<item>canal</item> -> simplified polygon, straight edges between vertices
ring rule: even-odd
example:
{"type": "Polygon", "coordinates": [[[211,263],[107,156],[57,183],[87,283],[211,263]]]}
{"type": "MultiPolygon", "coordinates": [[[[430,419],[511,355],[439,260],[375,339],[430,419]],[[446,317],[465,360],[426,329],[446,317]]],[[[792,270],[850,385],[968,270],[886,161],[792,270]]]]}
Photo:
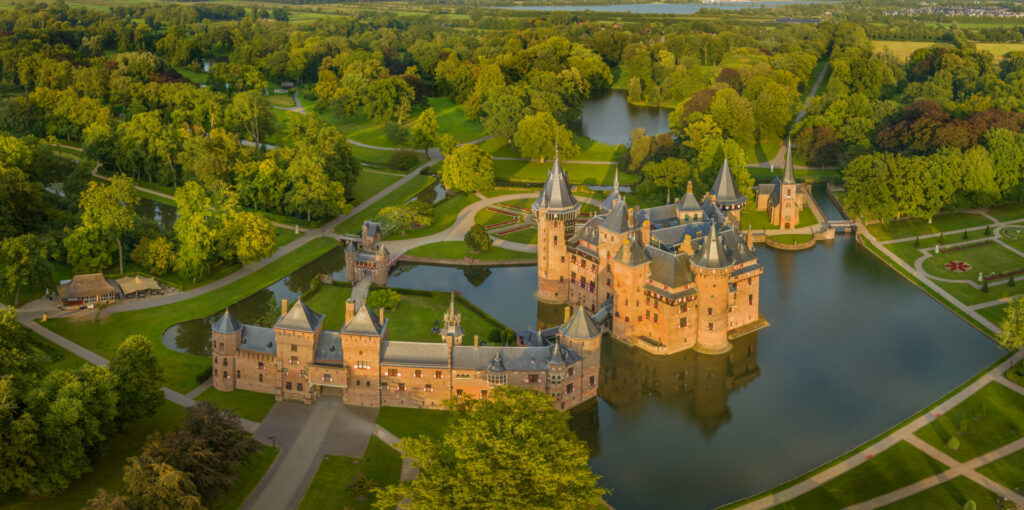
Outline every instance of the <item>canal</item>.
{"type": "MultiPolygon", "coordinates": [[[[840,237],[801,252],[779,252],[763,246],[756,251],[766,269],[761,284],[761,311],[772,326],[737,341],[729,355],[705,356],[690,352],[668,357],[652,356],[606,338],[603,347],[599,399],[575,416],[577,431],[592,447],[592,467],[613,492],[608,501],[617,508],[710,508],[765,490],[801,474],[853,448],[920,410],[998,358],[1002,352],[994,343],[890,270],[850,237],[840,237]]],[[[390,279],[389,286],[431,290],[457,290],[492,315],[514,328],[550,324],[562,311],[539,307],[535,299],[535,267],[472,269],[399,264],[390,279]]],[[[343,256],[338,249],[230,308],[242,322],[255,322],[272,310],[280,298],[294,299],[318,272],[344,279],[343,256]]],[[[164,336],[165,345],[208,356],[210,318],[173,326],[164,336]]]]}

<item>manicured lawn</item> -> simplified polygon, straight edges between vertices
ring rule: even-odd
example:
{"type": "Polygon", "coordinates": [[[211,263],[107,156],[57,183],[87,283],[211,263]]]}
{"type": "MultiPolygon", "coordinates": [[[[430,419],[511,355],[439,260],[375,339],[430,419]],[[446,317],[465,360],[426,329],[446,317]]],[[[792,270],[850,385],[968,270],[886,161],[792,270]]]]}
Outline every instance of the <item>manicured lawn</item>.
{"type": "Polygon", "coordinates": [[[1003,222],[1024,218],[1024,204],[1015,204],[1013,205],[1009,205],[990,208],[988,214],[1003,222]]]}
{"type": "Polygon", "coordinates": [[[454,416],[450,411],[444,410],[420,409],[392,407],[382,407],[378,413],[376,423],[382,427],[400,438],[414,437],[424,435],[438,440],[450,426],[454,420],[454,416]]]}
{"type": "Polygon", "coordinates": [[[430,225],[426,227],[405,232],[396,232],[388,236],[388,239],[404,239],[421,237],[441,232],[451,227],[455,222],[460,212],[466,207],[479,200],[474,194],[466,193],[458,193],[449,197],[434,205],[434,222],[430,225]]]}
{"type": "MultiPolygon", "coordinates": [[[[981,315],[998,326],[1005,318],[1007,304],[1002,304],[994,306],[979,309],[975,310],[981,315]]],[[[1024,377],[1024,372],[1022,372],[1022,377],[1024,377]]]]}
{"type": "Polygon", "coordinates": [[[11,495],[0,499],[0,507],[11,510],[77,510],[83,508],[88,500],[94,497],[97,488],[103,488],[109,491],[118,491],[122,485],[123,468],[128,457],[138,455],[147,437],[154,432],[166,432],[179,428],[186,409],[166,401],[157,410],[154,416],[134,422],[104,443],[99,456],[91,471],[72,483],[67,490],[57,494],[33,499],[18,495],[11,495]]]}
{"type": "Polygon", "coordinates": [[[175,66],[174,69],[184,77],[193,83],[198,85],[202,85],[207,83],[208,76],[207,73],[200,71],[194,71],[184,66],[175,66]]]}
{"type": "Polygon", "coordinates": [[[1021,450],[977,469],[979,473],[991,479],[1012,490],[1016,490],[1021,487],[1024,487],[1024,450],[1021,450]]]}
{"type": "Polygon", "coordinates": [[[971,459],[1024,436],[1024,396],[996,382],[991,382],[944,415],[918,430],[915,435],[961,462],[971,459]],[[961,444],[958,450],[948,448],[946,442],[955,435],[961,444]]]}
{"type": "Polygon", "coordinates": [[[335,232],[340,234],[360,232],[363,221],[375,219],[378,211],[384,207],[396,205],[407,201],[434,182],[433,178],[423,175],[417,175],[385,197],[356,214],[351,216],[335,228],[335,232]]]}
{"type": "Polygon", "coordinates": [[[469,257],[479,260],[536,260],[536,253],[522,252],[493,246],[488,250],[482,252],[472,253],[467,245],[461,241],[431,243],[414,248],[405,253],[411,256],[455,260],[459,260],[469,257]]]}
{"type": "Polygon", "coordinates": [[[966,283],[948,282],[935,281],[937,285],[951,294],[963,303],[969,305],[975,305],[1003,298],[1015,296],[1021,293],[1024,289],[1019,284],[1014,286],[1002,285],[990,285],[989,292],[983,292],[966,283]]]}
{"type": "Polygon", "coordinates": [[[292,94],[272,94],[265,96],[266,99],[272,106],[286,108],[291,108],[295,106],[292,94]]]}
{"type": "Polygon", "coordinates": [[[975,501],[977,510],[995,510],[1000,509],[995,500],[997,496],[992,492],[966,477],[960,476],[949,481],[883,507],[884,510],[906,510],[939,509],[961,510],[968,500],[975,501]]]}
{"type": "MultiPolygon", "coordinates": [[[[551,167],[550,160],[543,163],[513,160],[494,160],[494,166],[495,178],[500,180],[526,182],[544,182],[551,167]]],[[[616,164],[612,163],[605,165],[561,163],[562,168],[567,172],[570,182],[574,184],[588,184],[609,185],[613,184],[616,164]]],[[[620,185],[630,185],[639,180],[639,175],[620,172],[620,185]]]]}
{"type": "Polygon", "coordinates": [[[1005,377],[1019,386],[1024,387],[1024,362],[1018,362],[1005,372],[1005,377]]]}
{"type": "MultiPolygon", "coordinates": [[[[886,248],[890,250],[906,262],[913,264],[921,255],[920,249],[934,248],[935,244],[939,244],[939,237],[929,237],[894,243],[885,244],[886,248]]],[[[967,240],[976,240],[991,236],[991,234],[986,236],[984,228],[975,230],[967,231],[967,240]]],[[[957,233],[945,237],[946,244],[964,242],[962,234],[957,233]]]]}
{"type": "MultiPolygon", "coordinates": [[[[359,160],[365,163],[387,167],[390,160],[395,151],[375,149],[354,145],[350,145],[353,155],[359,160]]],[[[428,158],[422,151],[415,151],[419,161],[416,166],[426,162],[428,158]]]]}
{"type": "Polygon", "coordinates": [[[259,450],[252,454],[238,469],[239,478],[235,486],[211,505],[211,510],[232,510],[240,508],[243,503],[260,481],[276,458],[279,450],[262,444],[259,450]]]}
{"type": "Polygon", "coordinates": [[[377,488],[397,483],[400,475],[402,459],[399,453],[376,437],[371,437],[363,459],[329,455],[324,457],[315,475],[300,504],[299,509],[349,508],[354,509],[370,509],[375,499],[372,494],[362,501],[348,488],[356,474],[361,473],[374,481],[377,488]]]}
{"type": "Polygon", "coordinates": [[[160,361],[167,386],[177,391],[186,393],[197,385],[196,377],[210,366],[210,359],[176,352],[165,347],[160,340],[163,331],[171,325],[186,320],[206,317],[254,293],[318,257],[337,245],[335,240],[318,237],[286,256],[274,261],[252,274],[248,275],[229,285],[182,302],[148,309],[104,315],[99,321],[87,320],[52,319],[42,325],[109,359],[123,339],[132,334],[142,334],[152,342],[154,353],[160,361]]]}
{"type": "Polygon", "coordinates": [[[807,242],[811,240],[813,236],[812,234],[783,234],[779,235],[770,236],[771,239],[777,242],[787,244],[798,244],[807,242]]]}
{"type": "MultiPolygon", "coordinates": [[[[749,227],[757,230],[764,229],[777,229],[782,228],[771,223],[767,211],[760,211],[756,210],[756,206],[752,204],[748,204],[741,212],[741,225],[744,230],[749,227]]],[[[799,223],[792,228],[800,228],[815,225],[819,223],[809,207],[801,209],[799,223]]]]}
{"type": "Polygon", "coordinates": [[[946,470],[946,466],[928,456],[905,441],[901,441],[875,457],[793,500],[772,508],[779,509],[814,509],[818,510],[839,509],[879,496],[946,470]]]}
{"type": "Polygon", "coordinates": [[[388,174],[376,172],[371,172],[364,169],[361,174],[352,192],[354,196],[353,206],[363,202],[398,180],[402,176],[395,174],[388,174]]]}
{"type": "MultiPolygon", "coordinates": [[[[535,228],[529,228],[501,235],[494,233],[495,237],[513,242],[528,244],[537,244],[538,240],[538,230],[535,228]]],[[[501,228],[493,230],[501,231],[501,228]]]]}
{"type": "Polygon", "coordinates": [[[991,223],[984,216],[967,213],[950,213],[934,216],[932,224],[928,224],[926,220],[915,218],[906,219],[887,223],[877,223],[868,225],[868,230],[880,241],[934,234],[967,228],[979,227],[991,223]]]}
{"type": "Polygon", "coordinates": [[[935,253],[923,262],[923,268],[931,275],[949,279],[977,281],[978,272],[986,274],[1004,272],[1024,268],[1024,259],[999,244],[989,244],[954,251],[935,253]],[[965,272],[949,271],[944,265],[952,261],[963,261],[972,265],[971,269],[965,272]]]}
{"type": "MultiPolygon", "coordinates": [[[[571,157],[561,156],[565,160],[590,161],[616,161],[621,153],[616,147],[586,138],[575,134],[573,139],[580,148],[580,152],[571,157]]],[[[481,149],[497,157],[524,157],[515,146],[502,139],[491,138],[479,144],[481,149]]]]}
{"type": "Polygon", "coordinates": [[[223,409],[227,410],[240,417],[258,422],[262,421],[275,403],[275,399],[273,395],[238,389],[230,392],[223,392],[211,387],[199,395],[195,400],[208,401],[223,409]]]}
{"type": "MultiPolygon", "coordinates": [[[[432,97],[427,99],[430,107],[434,108],[441,133],[452,135],[458,143],[463,143],[475,140],[487,136],[483,126],[478,122],[468,119],[465,114],[465,107],[457,104],[447,97],[432,97]]],[[[418,116],[418,112],[414,115],[418,116]]]]}
{"type": "Polygon", "coordinates": [[[279,227],[276,227],[275,247],[279,248],[290,243],[301,236],[301,232],[297,235],[293,229],[287,229],[279,227]]]}

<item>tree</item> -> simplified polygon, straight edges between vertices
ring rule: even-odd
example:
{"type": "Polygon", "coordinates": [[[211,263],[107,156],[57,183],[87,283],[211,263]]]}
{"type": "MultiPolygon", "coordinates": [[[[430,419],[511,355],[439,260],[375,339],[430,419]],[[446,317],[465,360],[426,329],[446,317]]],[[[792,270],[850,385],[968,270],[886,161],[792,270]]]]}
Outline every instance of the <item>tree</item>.
{"type": "Polygon", "coordinates": [[[492,245],[492,240],[486,231],[483,225],[478,224],[474,224],[467,232],[464,237],[464,241],[471,250],[476,251],[488,251],[492,245]]]}
{"type": "Polygon", "coordinates": [[[33,234],[25,234],[20,236],[0,239],[0,284],[5,292],[14,296],[14,307],[19,306],[20,291],[22,287],[48,285],[53,283],[53,267],[49,261],[55,255],[56,246],[49,237],[40,237],[33,234]]]}
{"type": "Polygon", "coordinates": [[[131,253],[130,258],[144,269],[149,272],[155,275],[162,275],[173,269],[176,258],[174,243],[162,236],[151,238],[144,238],[139,241],[131,253]]]}
{"type": "Polygon", "coordinates": [[[362,170],[362,166],[352,153],[351,147],[345,135],[337,128],[313,115],[303,115],[289,114],[288,133],[296,152],[301,153],[306,152],[313,153],[323,160],[323,167],[329,179],[340,183],[344,189],[349,190],[354,189],[362,170]]]}
{"type": "Polygon", "coordinates": [[[558,123],[550,113],[544,111],[531,115],[524,116],[518,125],[514,138],[514,143],[524,157],[531,158],[539,158],[542,162],[547,158],[555,156],[556,142],[560,156],[568,158],[575,156],[579,151],[579,147],[575,142],[571,132],[566,128],[558,123]]]}
{"type": "Polygon", "coordinates": [[[178,246],[178,251],[174,266],[178,273],[195,281],[210,269],[214,253],[214,230],[208,219],[210,200],[199,184],[190,180],[176,190],[175,199],[178,210],[178,217],[174,225],[178,246]]]}
{"type": "MultiPolygon", "coordinates": [[[[28,330],[18,323],[14,311],[8,308],[0,310],[0,373],[5,375],[0,381],[7,384],[6,389],[19,393],[26,388],[38,377],[44,374],[46,370],[46,358],[37,351],[33,344],[33,340],[28,330]]],[[[3,405],[0,409],[0,418],[7,412],[14,409],[3,405]]],[[[3,486],[0,482],[0,492],[3,492],[3,486]]],[[[0,402],[7,402],[1,397],[0,402]]]]}
{"type": "Polygon", "coordinates": [[[552,398],[545,394],[512,386],[500,386],[493,389],[486,399],[456,398],[448,403],[455,415],[455,421],[440,440],[424,436],[402,439],[400,448],[421,469],[418,478],[377,490],[376,509],[390,509],[399,504],[411,510],[433,508],[584,508],[599,506],[606,489],[597,485],[598,477],[591,472],[588,463],[588,449],[569,428],[569,415],[556,409],[552,398]]]}
{"type": "Polygon", "coordinates": [[[229,213],[220,237],[228,242],[230,252],[240,263],[247,264],[261,260],[273,254],[275,250],[276,231],[273,225],[265,218],[255,213],[240,211],[233,211],[229,213]]]}
{"type": "Polygon", "coordinates": [[[422,228],[430,225],[434,222],[433,207],[429,204],[416,200],[395,206],[390,206],[382,208],[378,213],[377,218],[386,232],[398,231],[403,233],[412,228],[422,228]]]}
{"type": "Polygon", "coordinates": [[[202,508],[201,500],[194,484],[187,474],[165,463],[158,462],[148,456],[130,457],[124,471],[123,484],[124,498],[129,508],[141,508],[159,510],[198,510],[202,508]]]}
{"type": "Polygon", "coordinates": [[[473,192],[491,189],[494,185],[493,157],[475,145],[468,144],[457,147],[444,161],[442,167],[442,178],[445,188],[468,192],[473,192]]]}
{"type": "Polygon", "coordinates": [[[79,227],[73,230],[61,241],[67,254],[67,260],[75,273],[88,273],[100,271],[110,266],[114,262],[111,252],[115,245],[110,233],[97,229],[88,229],[79,227]]]}
{"type": "Polygon", "coordinates": [[[122,235],[132,229],[136,216],[135,207],[140,202],[132,180],[121,173],[112,177],[107,185],[92,182],[82,195],[79,206],[82,211],[82,228],[90,230],[96,230],[109,233],[114,239],[117,245],[119,256],[119,266],[120,274],[124,272],[122,235]]]}
{"type": "Polygon", "coordinates": [[[785,133],[785,129],[793,116],[793,108],[799,97],[797,90],[770,81],[763,86],[752,100],[752,110],[755,122],[755,127],[758,140],[763,141],[768,136],[782,137],[785,133]]]}
{"type": "Polygon", "coordinates": [[[999,336],[999,343],[1008,350],[1015,350],[1024,347],[1024,296],[1018,296],[1009,302],[1006,307],[1005,317],[1000,324],[1001,332],[999,336]]]}
{"type": "Polygon", "coordinates": [[[641,170],[645,177],[650,180],[653,184],[659,188],[665,189],[666,197],[670,197],[674,191],[678,191],[685,187],[686,181],[696,181],[698,176],[695,170],[689,163],[684,160],[676,158],[669,158],[659,162],[648,162],[641,170]]]}
{"type": "Polygon", "coordinates": [[[125,423],[151,416],[164,401],[164,396],[161,388],[164,382],[161,366],[152,352],[150,341],[141,335],[131,335],[123,341],[109,362],[109,369],[118,379],[116,387],[118,398],[118,421],[125,423]]]}
{"type": "Polygon", "coordinates": [[[388,77],[371,81],[365,92],[363,100],[366,113],[372,118],[381,122],[396,122],[400,125],[412,109],[413,102],[415,98],[415,92],[409,84],[398,76],[390,76],[388,77]]]}
{"type": "Polygon", "coordinates": [[[519,122],[525,114],[527,101],[521,88],[509,86],[505,86],[497,88],[489,94],[482,106],[484,114],[483,124],[488,133],[498,139],[505,140],[511,143],[519,122]]]}
{"type": "Polygon", "coordinates": [[[749,101],[742,97],[732,88],[717,90],[709,108],[712,119],[720,126],[726,135],[745,145],[753,143],[754,125],[754,115],[749,101]]]}
{"type": "Polygon", "coordinates": [[[318,217],[333,216],[339,214],[344,208],[346,203],[344,195],[345,191],[343,185],[330,179],[324,167],[325,161],[319,154],[303,152],[299,152],[291,161],[287,168],[287,173],[291,183],[291,188],[287,196],[287,202],[291,211],[304,214],[309,222],[314,214],[318,217]]]}
{"type": "Polygon", "coordinates": [[[423,111],[412,125],[410,130],[413,144],[416,148],[424,149],[426,154],[429,148],[436,145],[440,134],[440,130],[437,118],[433,108],[428,108],[423,111]]]}
{"type": "Polygon", "coordinates": [[[263,139],[273,133],[276,121],[269,103],[258,90],[248,90],[235,94],[224,112],[226,124],[237,134],[245,136],[257,145],[261,144],[263,139]]]}
{"type": "Polygon", "coordinates": [[[401,300],[401,297],[399,293],[393,289],[385,288],[386,289],[375,290],[370,293],[366,301],[367,306],[371,309],[377,309],[384,308],[389,310],[393,310],[397,307],[401,300]]]}

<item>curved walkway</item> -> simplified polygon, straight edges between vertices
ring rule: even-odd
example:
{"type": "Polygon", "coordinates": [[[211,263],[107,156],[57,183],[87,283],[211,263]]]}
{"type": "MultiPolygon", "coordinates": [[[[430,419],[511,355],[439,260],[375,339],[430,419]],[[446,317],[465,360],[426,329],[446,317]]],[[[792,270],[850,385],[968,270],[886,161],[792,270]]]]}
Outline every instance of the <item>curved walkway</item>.
{"type": "MultiPolygon", "coordinates": [[[[828,71],[830,62],[827,59],[822,69],[811,88],[809,93],[795,117],[792,124],[795,125],[803,119],[807,112],[807,108],[811,101],[816,95],[828,71]]],[[[785,145],[781,145],[774,158],[768,161],[760,162],[748,165],[748,167],[767,168],[783,168],[785,163],[785,145]]],[[[838,167],[810,167],[798,165],[794,165],[794,169],[809,170],[819,169],[818,170],[834,169],[838,167]]]]}

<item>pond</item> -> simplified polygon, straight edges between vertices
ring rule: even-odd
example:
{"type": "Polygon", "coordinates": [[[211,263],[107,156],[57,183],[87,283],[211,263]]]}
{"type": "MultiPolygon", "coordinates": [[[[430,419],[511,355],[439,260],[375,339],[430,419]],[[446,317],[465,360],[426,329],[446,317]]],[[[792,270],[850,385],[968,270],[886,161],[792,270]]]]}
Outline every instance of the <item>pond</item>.
{"type": "Polygon", "coordinates": [[[139,203],[136,207],[136,212],[138,216],[154,220],[165,230],[171,230],[177,217],[177,212],[176,207],[145,198],[140,198],[139,203]]]}
{"type": "Polygon", "coordinates": [[[500,9],[537,11],[577,11],[610,12],[627,12],[639,14],[672,14],[685,15],[697,13],[701,8],[729,10],[738,10],[752,8],[771,8],[798,3],[830,3],[828,2],[792,1],[738,2],[716,3],[692,3],[688,4],[678,3],[621,4],[603,5],[565,5],[543,6],[539,5],[517,6],[499,6],[500,9]]]}
{"type": "MultiPolygon", "coordinates": [[[[778,252],[762,246],[757,252],[766,269],[761,285],[762,313],[772,326],[735,342],[731,353],[714,357],[687,352],[668,357],[650,355],[606,338],[603,345],[599,400],[576,413],[573,424],[592,449],[591,465],[613,491],[608,502],[619,508],[710,508],[760,492],[799,475],[846,452],[928,405],[997,359],[1003,352],[991,341],[888,268],[848,236],[799,252],[778,252]]],[[[559,322],[561,307],[539,307],[534,297],[536,277],[535,267],[472,269],[399,264],[388,283],[394,287],[461,291],[467,298],[514,329],[559,322]]],[[[271,299],[294,298],[320,271],[344,279],[340,251],[333,252],[231,308],[241,321],[251,321],[271,310],[271,299]]],[[[195,321],[174,327],[171,341],[208,347],[209,322],[195,321]]]]}
{"type": "Polygon", "coordinates": [[[584,100],[581,117],[574,127],[577,133],[597,141],[614,146],[619,144],[628,145],[631,131],[638,127],[645,127],[648,135],[653,135],[669,131],[668,116],[670,109],[664,108],[632,105],[627,102],[627,92],[622,90],[610,90],[601,95],[584,100]]]}

